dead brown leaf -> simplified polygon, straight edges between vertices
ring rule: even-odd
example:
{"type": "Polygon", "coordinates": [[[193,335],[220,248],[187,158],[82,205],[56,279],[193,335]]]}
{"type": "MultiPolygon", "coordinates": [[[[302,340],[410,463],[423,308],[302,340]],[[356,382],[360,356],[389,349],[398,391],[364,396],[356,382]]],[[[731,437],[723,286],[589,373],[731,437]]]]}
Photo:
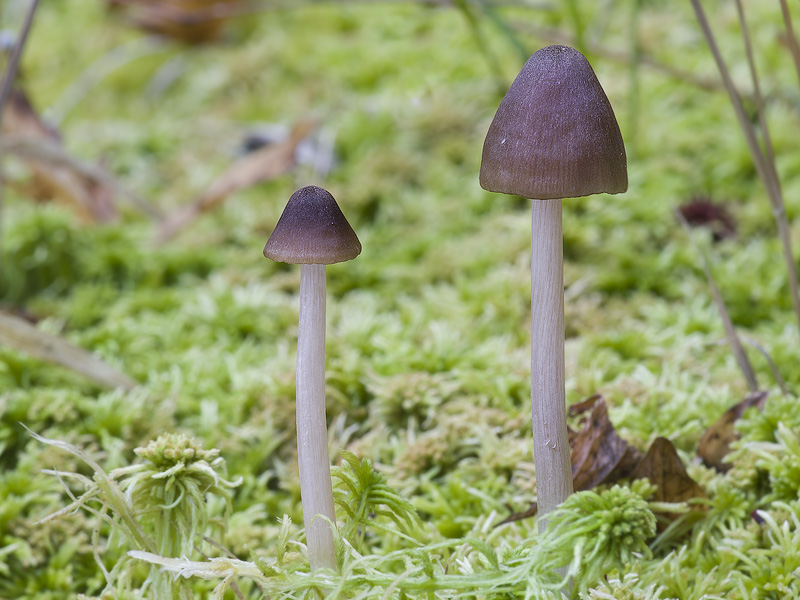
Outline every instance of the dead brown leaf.
{"type": "MultiPolygon", "coordinates": [[[[705,491],[688,474],[672,442],[662,437],[656,438],[644,458],[638,450],[620,438],[608,417],[607,407],[602,397],[598,394],[570,407],[569,414],[573,416],[592,411],[579,432],[570,431],[570,443],[572,450],[573,483],[575,492],[591,489],[602,484],[609,484],[623,478],[638,479],[646,478],[657,487],[652,501],[664,503],[680,503],[694,498],[705,497],[705,491]]],[[[499,525],[537,515],[537,506],[534,501],[527,510],[511,514],[497,525],[499,525]]]]}
{"type": "MultiPolygon", "coordinates": [[[[584,400],[570,406],[568,412],[573,417],[589,412],[582,428],[578,431],[569,430],[573,483],[574,491],[590,490],[598,485],[612,483],[623,478],[628,477],[642,457],[641,452],[623,440],[618,434],[609,419],[607,405],[600,394],[596,394],[584,400]]],[[[537,515],[537,505],[534,501],[527,510],[511,514],[497,525],[499,525],[537,515]]]]}
{"type": "Polygon", "coordinates": [[[570,444],[572,449],[571,457],[574,491],[588,490],[605,483],[612,483],[629,475],[641,458],[641,453],[619,436],[609,419],[607,405],[601,396],[597,395],[575,406],[570,407],[570,414],[579,414],[591,408],[591,412],[582,429],[573,435],[570,444]]]}
{"type": "Polygon", "coordinates": [[[739,439],[739,435],[734,428],[735,423],[744,413],[747,409],[754,406],[762,410],[768,394],[765,390],[749,394],[745,399],[730,408],[704,432],[700,440],[697,453],[706,465],[722,472],[728,471],[732,465],[724,461],[725,456],[729,455],[731,443],[739,439]]]}
{"type": "MultiPolygon", "coordinates": [[[[117,210],[113,200],[113,191],[105,183],[89,177],[64,164],[57,164],[41,156],[19,153],[20,157],[30,170],[33,176],[33,183],[28,189],[36,191],[40,200],[56,200],[71,207],[86,222],[106,222],[114,220],[117,216],[117,210]]],[[[12,92],[2,116],[2,132],[5,146],[10,146],[13,153],[13,145],[46,145],[63,151],[60,134],[40,118],[24,93],[16,88],[12,92]]]]}
{"type": "Polygon", "coordinates": [[[151,33],[190,44],[200,44],[212,42],[219,38],[227,18],[241,12],[246,3],[236,0],[108,0],[109,6],[116,9],[124,9],[127,18],[138,27],[151,33]]]}
{"type": "Polygon", "coordinates": [[[683,463],[678,455],[674,444],[666,438],[658,437],[654,441],[647,453],[630,475],[631,480],[646,478],[657,487],[657,489],[652,500],[656,502],[677,503],[687,501],[693,498],[705,497],[706,495],[702,487],[689,476],[683,463]]]}
{"type": "Polygon", "coordinates": [[[569,406],[567,413],[569,417],[575,417],[593,409],[598,400],[602,399],[602,394],[594,394],[583,400],[569,406]]]}
{"type": "Polygon", "coordinates": [[[276,177],[288,171],[294,164],[294,157],[297,147],[315,127],[315,123],[311,121],[300,121],[292,130],[287,139],[281,142],[266,146],[246,155],[235,162],[219,177],[212,183],[210,187],[191,204],[181,208],[165,220],[156,235],[157,242],[164,242],[174,237],[197,219],[200,215],[216,206],[234,192],[276,177]]]}

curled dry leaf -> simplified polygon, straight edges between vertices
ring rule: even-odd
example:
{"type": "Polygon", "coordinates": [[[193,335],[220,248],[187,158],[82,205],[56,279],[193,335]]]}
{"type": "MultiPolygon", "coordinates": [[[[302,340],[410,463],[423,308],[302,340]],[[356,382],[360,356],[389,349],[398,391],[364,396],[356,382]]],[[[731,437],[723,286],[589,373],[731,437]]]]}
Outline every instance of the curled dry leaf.
{"type": "MultiPolygon", "coordinates": [[[[657,438],[645,455],[622,439],[618,434],[609,419],[607,406],[601,395],[597,394],[569,407],[570,417],[589,413],[580,431],[569,431],[574,490],[579,491],[588,490],[603,484],[610,484],[620,479],[627,478],[633,480],[645,478],[657,487],[652,501],[663,503],[678,503],[705,496],[704,489],[690,477],[672,442],[662,437],[657,438]]],[[[537,515],[537,505],[534,501],[527,510],[513,513],[497,524],[500,525],[537,515]]]]}
{"type": "MultiPolygon", "coordinates": [[[[594,394],[583,400],[573,404],[568,407],[568,417],[576,417],[581,415],[588,411],[592,410],[599,401],[604,402],[601,394],[594,394]]],[[[577,434],[572,430],[570,430],[570,435],[577,434]]]]}
{"type": "MultiPolygon", "coordinates": [[[[573,486],[575,491],[589,490],[599,485],[611,483],[629,476],[641,458],[641,453],[619,436],[609,418],[607,406],[601,395],[597,394],[569,407],[569,415],[573,417],[589,413],[580,431],[568,430],[571,455],[573,486]]],[[[497,525],[499,525],[537,515],[537,504],[533,501],[527,510],[512,514],[497,525]]]]}
{"type": "Polygon", "coordinates": [[[729,409],[703,433],[699,443],[697,454],[702,460],[704,464],[721,472],[727,472],[732,465],[723,460],[729,454],[731,444],[739,438],[739,434],[735,431],[734,426],[736,422],[748,408],[755,407],[762,410],[768,394],[765,390],[750,394],[737,404],[729,409]]]}
{"type": "Polygon", "coordinates": [[[570,414],[579,414],[591,410],[581,430],[570,435],[572,474],[575,491],[588,490],[605,483],[612,483],[622,478],[629,476],[641,458],[641,453],[619,436],[609,419],[607,406],[601,395],[595,395],[577,405],[570,406],[570,414]]]}

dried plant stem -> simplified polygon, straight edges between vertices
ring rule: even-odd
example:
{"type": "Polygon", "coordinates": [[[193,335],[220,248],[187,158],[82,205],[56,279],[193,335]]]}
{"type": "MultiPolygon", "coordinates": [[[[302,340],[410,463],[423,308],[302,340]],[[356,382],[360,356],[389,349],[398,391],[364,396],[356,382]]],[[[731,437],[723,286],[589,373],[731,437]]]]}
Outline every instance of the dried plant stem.
{"type": "Polygon", "coordinates": [[[757,109],[757,114],[765,153],[767,161],[774,169],[775,158],[767,121],[765,107],[755,62],[746,18],[743,5],[741,0],[736,0],[736,6],[743,40],[745,47],[749,70],[753,87],[753,93],[757,109]]]}
{"type": "Polygon", "coordinates": [[[766,188],[777,224],[779,237],[782,244],[784,259],[787,269],[789,289],[796,318],[800,329],[800,290],[798,286],[798,277],[791,245],[790,229],[785,209],[780,181],[773,160],[769,160],[759,144],[754,127],[747,117],[740,95],[736,89],[712,32],[700,0],[691,0],[699,24],[713,55],[746,141],[758,173],[766,188]]]}
{"type": "Polygon", "coordinates": [[[790,14],[788,4],[786,0],[780,0],[782,14],[787,34],[787,39],[799,81],[800,81],[800,46],[794,33],[790,14]]]}
{"type": "MultiPolygon", "coordinates": [[[[0,122],[1,122],[17,73],[23,50],[33,23],[33,19],[40,0],[31,0],[27,14],[20,34],[11,56],[7,70],[0,89],[0,122]]],[[[2,270],[3,260],[2,246],[3,238],[2,232],[3,226],[4,192],[2,166],[2,152],[0,149],[0,271],[2,270]]]]}
{"type": "Polygon", "coordinates": [[[721,294],[712,274],[709,262],[705,254],[694,241],[690,227],[680,210],[675,209],[675,213],[679,221],[686,231],[689,240],[700,258],[701,264],[710,288],[713,299],[720,313],[727,339],[739,367],[747,383],[750,392],[757,392],[759,388],[755,373],[739,338],[728,312],[721,294]]]}
{"type": "Polygon", "coordinates": [[[50,141],[25,137],[10,136],[0,142],[0,152],[7,152],[32,160],[50,164],[55,167],[65,167],[73,172],[98,184],[108,187],[116,195],[125,199],[141,212],[153,220],[160,220],[163,216],[159,208],[151,204],[137,193],[127,188],[113,177],[101,166],[85,162],[69,154],[60,144],[50,141]]]}
{"type": "Polygon", "coordinates": [[[296,411],[298,458],[303,513],[309,558],[312,570],[323,568],[336,569],[335,547],[330,523],[316,516],[320,515],[335,523],[325,406],[325,378],[326,266],[319,264],[301,264],[300,304],[297,361],[297,404],[296,411]]]}
{"type": "Polygon", "coordinates": [[[2,115],[6,104],[9,98],[17,73],[22,54],[32,25],[34,16],[40,0],[31,0],[26,18],[10,59],[8,67],[0,89],[0,118],[2,115]]]}
{"type": "Polygon", "coordinates": [[[755,339],[746,335],[742,335],[743,339],[757,350],[765,359],[773,374],[775,380],[784,395],[789,396],[796,396],[788,387],[772,358],[765,348],[755,339]]]}
{"type": "Polygon", "coordinates": [[[535,467],[540,531],[545,531],[547,524],[546,516],[566,499],[573,491],[570,451],[567,435],[565,389],[563,253],[562,222],[562,200],[533,200],[532,217],[531,288],[531,393],[535,467]]]}
{"type": "Polygon", "coordinates": [[[0,311],[0,346],[8,346],[40,360],[60,365],[84,376],[105,387],[129,390],[137,386],[136,382],[126,375],[91,353],[59,337],[44,332],[22,319],[0,311]]]}
{"type": "MultiPolygon", "coordinates": [[[[723,88],[718,79],[699,76],[675,66],[665,63],[646,53],[640,47],[638,54],[611,46],[600,44],[591,40],[586,40],[586,46],[588,53],[615,62],[627,65],[633,68],[633,63],[637,62],[653,71],[664,75],[677,81],[684,82],[702,89],[713,91],[723,88]]],[[[538,37],[553,43],[571,46],[576,46],[576,41],[574,35],[561,29],[542,26],[537,23],[520,21],[511,23],[510,30],[538,37]]]]}

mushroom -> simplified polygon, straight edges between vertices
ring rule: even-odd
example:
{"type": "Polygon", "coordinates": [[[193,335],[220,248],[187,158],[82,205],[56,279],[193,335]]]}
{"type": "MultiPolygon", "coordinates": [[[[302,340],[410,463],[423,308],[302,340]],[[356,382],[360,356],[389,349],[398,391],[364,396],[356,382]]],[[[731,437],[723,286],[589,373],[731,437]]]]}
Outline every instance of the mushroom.
{"type": "Polygon", "coordinates": [[[335,547],[330,526],[324,519],[315,519],[319,514],[335,523],[325,407],[325,353],[326,265],[351,260],[361,252],[360,242],[331,194],[324,189],[314,186],[298,189],[289,200],[263,251],[264,256],[275,261],[301,265],[300,301],[296,381],[296,415],[299,470],[303,513],[309,557],[312,570],[320,568],[336,569],[335,547]]]}
{"type": "MultiPolygon", "coordinates": [[[[625,147],[612,107],[586,58],[574,48],[556,45],[540,49],[530,57],[504,97],[490,126],[484,143],[480,173],[480,184],[485,190],[534,198],[532,211],[531,296],[531,390],[534,451],[539,513],[543,518],[573,492],[566,420],[564,369],[564,319],[562,199],[600,193],[616,194],[626,191],[628,183],[625,147]]],[[[546,527],[546,517],[540,520],[540,532],[546,527]]]]}

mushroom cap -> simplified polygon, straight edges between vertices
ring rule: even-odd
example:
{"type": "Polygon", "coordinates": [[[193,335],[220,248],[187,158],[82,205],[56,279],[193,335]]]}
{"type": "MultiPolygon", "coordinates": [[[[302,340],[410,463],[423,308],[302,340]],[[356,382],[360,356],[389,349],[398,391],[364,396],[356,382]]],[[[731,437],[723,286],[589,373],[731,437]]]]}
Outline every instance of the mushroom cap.
{"type": "Polygon", "coordinates": [[[332,195],[325,189],[314,186],[307,186],[296,191],[289,200],[263,251],[264,256],[275,261],[296,264],[329,264],[351,260],[360,254],[362,247],[354,231],[346,219],[332,195]]]}
{"type": "Polygon", "coordinates": [[[484,144],[480,173],[480,184],[485,190],[539,199],[579,197],[602,192],[614,194],[626,191],[628,186],[626,155],[622,137],[612,107],[588,61],[580,52],[570,47],[554,45],[540,49],[530,57],[504,97],[489,128],[484,144]]]}

